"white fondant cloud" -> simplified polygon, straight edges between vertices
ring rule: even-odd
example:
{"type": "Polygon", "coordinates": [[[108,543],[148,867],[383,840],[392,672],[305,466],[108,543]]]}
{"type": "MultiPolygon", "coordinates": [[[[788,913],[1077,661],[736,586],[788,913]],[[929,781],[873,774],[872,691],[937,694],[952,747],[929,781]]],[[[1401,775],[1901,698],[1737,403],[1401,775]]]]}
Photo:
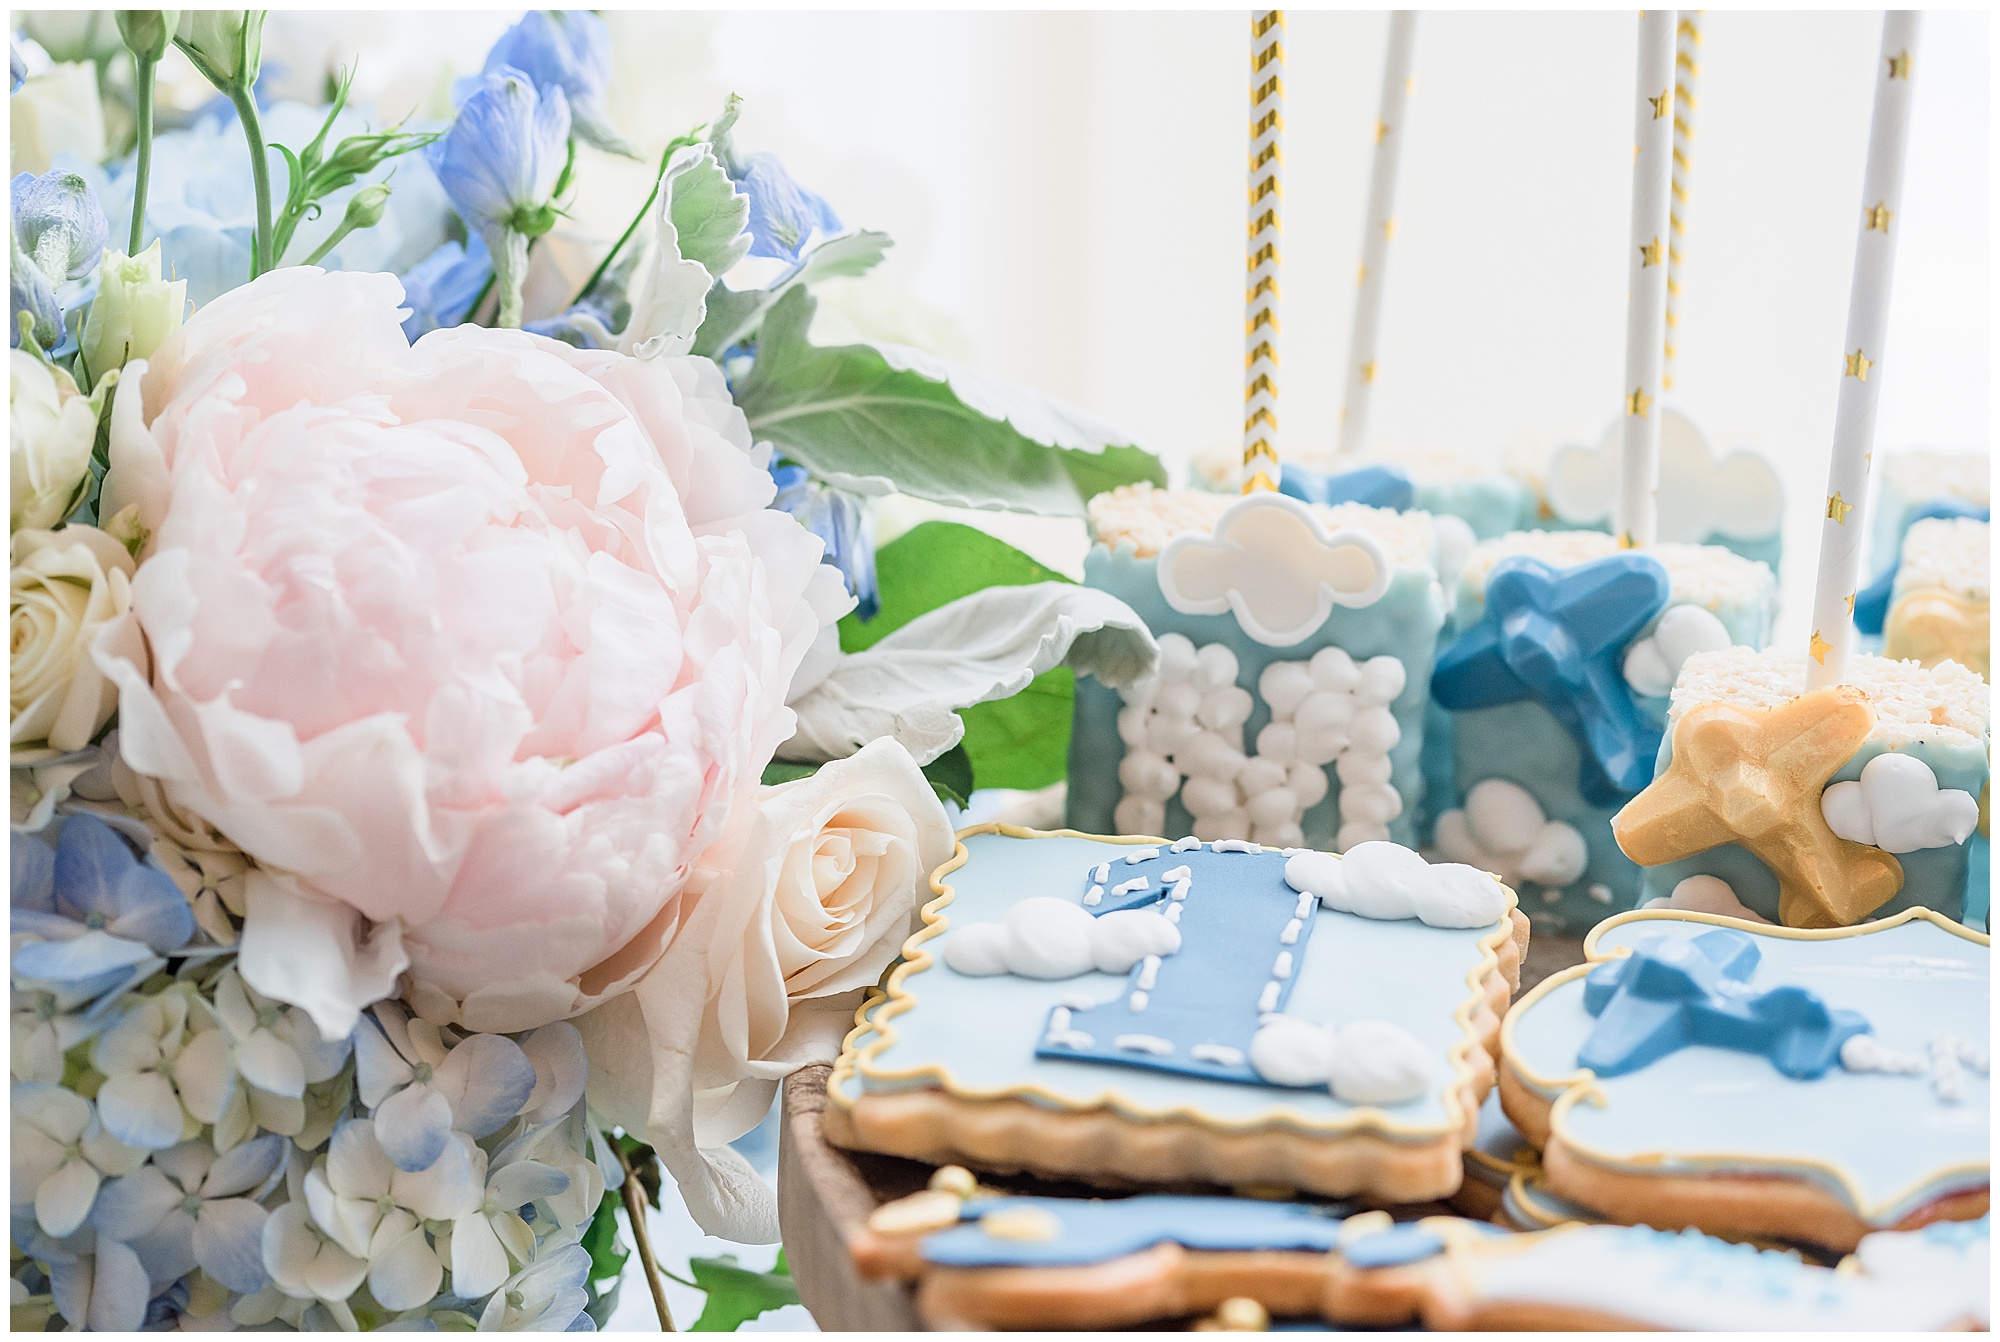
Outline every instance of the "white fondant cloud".
{"type": "Polygon", "coordinates": [[[947,930],[943,952],[944,962],[957,972],[971,976],[1006,974],[1045,980],[1069,978],[1095,970],[1123,974],[1146,955],[1169,955],[1178,951],[1181,941],[1179,929],[1163,915],[1146,909],[1117,911],[1096,918],[1068,900],[1046,896],[1026,899],[1010,908],[1001,922],[973,923],[947,930]]]}
{"type": "Polygon", "coordinates": [[[1442,812],[1436,823],[1434,840],[1438,851],[1448,858],[1496,875],[1509,884],[1524,880],[1556,889],[1578,881],[1587,867],[1588,849],[1581,833],[1567,822],[1547,820],[1538,802],[1528,791],[1510,780],[1494,778],[1477,783],[1467,794],[1464,809],[1442,812]]]}
{"type": "Polygon", "coordinates": [[[1686,660],[1697,652],[1721,651],[1732,645],[1730,634],[1719,618],[1703,607],[1685,604],[1672,607],[1662,614],[1651,634],[1630,644],[1623,663],[1623,675],[1633,691],[1642,696],[1663,697],[1669,694],[1686,660]]]}
{"type": "Polygon", "coordinates": [[[1830,785],[1822,795],[1822,811],[1828,825],[1837,836],[1896,854],[1963,843],[1978,822],[1978,803],[1968,791],[1940,789],[1934,772],[1920,758],[1887,752],[1874,758],[1863,768],[1860,779],[1830,785]]]}
{"type": "Polygon", "coordinates": [[[1978,1238],[1929,1234],[1921,1230],[1906,1232],[1882,1231],[1863,1236],[1854,1254],[1864,1275],[1903,1289],[1920,1291],[1932,1300],[1950,1300],[1981,1328],[1990,1327],[1990,1237],[1982,1234],[1978,1238]]]}
{"type": "MultiPolygon", "coordinates": [[[[1663,411],[1659,457],[1658,536],[1663,541],[1699,543],[1716,533],[1738,540],[1761,540],[1777,534],[1782,519],[1783,491],[1774,468],[1763,456],[1742,448],[1717,461],[1702,431],[1684,414],[1670,408],[1663,411]]],[[[1575,524],[1596,524],[1610,519],[1614,505],[1623,420],[1619,418],[1596,447],[1572,444],[1556,451],[1545,475],[1546,500],[1560,519],[1575,524]]]]}
{"type": "Polygon", "coordinates": [[[1279,1085],[1302,1086],[1326,1084],[1335,1097],[1349,1104],[1394,1104],[1416,1099],[1428,1091],[1434,1070],[1430,1053],[1410,1032],[1386,1021],[1359,1021],[1338,1029],[1286,1015],[1272,1015],[1262,1025],[1250,1044],[1250,1063],[1260,1076],[1279,1085]]]}
{"type": "Polygon", "coordinates": [[[1388,841],[1368,841],[1353,846],[1340,858],[1321,852],[1301,852],[1288,860],[1284,876],[1293,889],[1316,896],[1326,906],[1377,920],[1396,920],[1414,917],[1431,926],[1455,928],[1486,927],[1506,914],[1506,890],[1487,873],[1459,863],[1429,864],[1412,850],[1388,841]]]}
{"type": "Polygon", "coordinates": [[[1358,608],[1373,604],[1385,594],[1393,573],[1377,541],[1365,532],[1346,528],[1329,534],[1302,502],[1274,492],[1248,495],[1229,508],[1218,521],[1213,535],[1189,534],[1171,540],[1158,557],[1157,574],[1161,591],[1170,606],[1185,613],[1212,615],[1232,611],[1248,636],[1268,646],[1289,646],[1304,640],[1322,625],[1335,605],[1358,608]]]}
{"type": "Polygon", "coordinates": [[[1707,874],[1688,877],[1677,884],[1670,897],[1659,897],[1646,902],[1646,908],[1664,908],[1736,918],[1752,922],[1767,924],[1771,921],[1742,904],[1729,884],[1720,878],[1707,874]]]}

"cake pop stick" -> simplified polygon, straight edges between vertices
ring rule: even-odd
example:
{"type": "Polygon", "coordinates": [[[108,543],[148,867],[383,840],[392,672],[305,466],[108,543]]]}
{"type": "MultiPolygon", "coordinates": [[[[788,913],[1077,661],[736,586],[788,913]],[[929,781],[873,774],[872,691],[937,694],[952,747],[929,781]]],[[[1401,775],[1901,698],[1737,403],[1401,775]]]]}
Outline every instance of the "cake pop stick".
{"type": "Polygon", "coordinates": [[[1651,545],[1656,538],[1661,372],[1664,352],[1667,287],[1666,240],[1670,232],[1670,178],[1672,166],[1674,60],[1676,11],[1654,10],[1640,13],[1635,108],[1635,141],[1629,263],[1628,315],[1623,402],[1617,529],[1621,545],[1629,548],[1651,545]]]}
{"type": "Polygon", "coordinates": [[[1245,494],[1278,488],[1280,469],[1276,443],[1279,316],[1280,221],[1282,197],[1282,174],[1284,21],[1282,11],[1253,11],[1251,29],[1251,120],[1250,124],[1248,257],[1246,287],[1246,387],[1242,490],[1245,494]]]}
{"type": "Polygon", "coordinates": [[[1680,289],[1683,271],[1683,251],[1695,99],[1695,87],[1700,71],[1701,11],[1680,11],[1676,31],[1675,79],[1672,112],[1673,134],[1666,307],[1665,312],[1666,334],[1662,372],[1662,389],[1672,391],[1678,338],[1680,289]]]}
{"type": "Polygon", "coordinates": [[[1375,143],[1343,405],[1340,446],[1343,453],[1359,452],[1366,446],[1372,388],[1377,372],[1377,343],[1389,244],[1395,232],[1394,205],[1407,104],[1412,82],[1410,75],[1417,15],[1412,10],[1391,13],[1375,138],[1375,143]]]}

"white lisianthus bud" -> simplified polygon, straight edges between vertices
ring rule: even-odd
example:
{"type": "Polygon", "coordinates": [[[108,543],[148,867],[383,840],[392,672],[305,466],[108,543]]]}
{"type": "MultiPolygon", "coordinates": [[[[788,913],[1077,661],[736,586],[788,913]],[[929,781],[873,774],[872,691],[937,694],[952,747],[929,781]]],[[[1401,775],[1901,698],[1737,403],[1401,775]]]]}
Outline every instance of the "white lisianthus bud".
{"type": "Polygon", "coordinates": [[[134,359],[148,358],[181,327],[186,308],[186,280],[165,281],[161,276],[161,243],[157,240],[135,258],[107,248],[100,263],[98,291],[85,318],[79,344],[87,366],[95,378],[134,359]]]}
{"type": "Polygon", "coordinates": [[[37,10],[17,12],[17,21],[25,35],[32,38],[57,62],[95,62],[108,59],[121,49],[121,41],[115,13],[110,10],[37,10]]]}
{"type": "Polygon", "coordinates": [[[117,25],[125,45],[137,58],[154,61],[159,60],[171,44],[178,28],[180,11],[119,10],[117,14],[117,25]]]}
{"type": "Polygon", "coordinates": [[[98,418],[91,401],[79,394],[69,376],[21,349],[10,350],[10,433],[11,485],[10,531],[51,528],[59,524],[74,506],[88,470],[98,418]]]}
{"type": "Polygon", "coordinates": [[[79,524],[53,531],[27,530],[13,535],[10,583],[10,751],[14,764],[85,747],[117,706],[117,688],[92,661],[91,646],[106,626],[125,617],[130,607],[130,583],[137,566],[123,544],[96,528],[79,524]]]}
{"type": "Polygon", "coordinates": [[[43,73],[28,78],[9,100],[10,161],[14,172],[46,173],[55,155],[67,150],[90,162],[102,161],[106,152],[105,124],[95,65],[81,62],[55,65],[43,73]]]}
{"type": "Polygon", "coordinates": [[[248,88],[255,83],[261,64],[262,32],[266,11],[260,10],[183,10],[175,42],[207,78],[219,88],[248,88]]]}

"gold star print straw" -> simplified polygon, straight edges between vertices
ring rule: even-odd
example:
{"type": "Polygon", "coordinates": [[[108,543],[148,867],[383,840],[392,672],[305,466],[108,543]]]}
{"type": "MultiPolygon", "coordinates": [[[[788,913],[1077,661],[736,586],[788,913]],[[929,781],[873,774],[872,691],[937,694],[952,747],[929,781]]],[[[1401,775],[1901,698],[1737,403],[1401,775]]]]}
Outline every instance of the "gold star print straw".
{"type": "Polygon", "coordinates": [[[1859,580],[1861,542],[1866,520],[1868,478],[1882,378],[1885,337],[1898,235],[1901,230],[1900,200],[1905,162],[1919,15],[1911,11],[1892,11],[1885,14],[1862,196],[1848,318],[1842,349],[1839,388],[1806,669],[1808,690],[1840,683],[1845,678],[1855,637],[1850,608],[1859,580]]]}
{"type": "Polygon", "coordinates": [[[1652,545],[1656,533],[1659,426],[1658,405],[1666,340],[1667,268],[1664,240],[1670,236],[1670,180],[1672,170],[1676,11],[1641,11],[1639,22],[1634,158],[1630,245],[1627,250],[1629,283],[1617,531],[1621,544],[1629,548],[1652,545]]]}
{"type": "Polygon", "coordinates": [[[1411,87],[1411,68],[1417,15],[1412,11],[1396,11],[1391,14],[1374,145],[1372,170],[1366,208],[1361,265],[1348,359],[1340,438],[1341,452],[1358,452],[1366,446],[1371,394],[1378,364],[1377,341],[1389,245],[1395,233],[1394,206],[1401,149],[1406,136],[1405,114],[1411,87]]]}
{"type": "Polygon", "coordinates": [[[1276,489],[1281,475],[1276,444],[1277,422],[1281,184],[1282,170],[1284,25],[1282,11],[1253,11],[1251,35],[1251,119],[1250,124],[1248,257],[1246,287],[1246,385],[1242,493],[1276,489]]]}
{"type": "Polygon", "coordinates": [[[1667,289],[1665,314],[1666,332],[1662,370],[1662,388],[1670,391],[1673,386],[1678,337],[1680,289],[1683,271],[1683,251],[1696,85],[1700,70],[1701,40],[1701,11],[1680,11],[1676,29],[1675,77],[1672,104],[1672,167],[1670,183],[1671,205],[1669,223],[1667,289]]]}

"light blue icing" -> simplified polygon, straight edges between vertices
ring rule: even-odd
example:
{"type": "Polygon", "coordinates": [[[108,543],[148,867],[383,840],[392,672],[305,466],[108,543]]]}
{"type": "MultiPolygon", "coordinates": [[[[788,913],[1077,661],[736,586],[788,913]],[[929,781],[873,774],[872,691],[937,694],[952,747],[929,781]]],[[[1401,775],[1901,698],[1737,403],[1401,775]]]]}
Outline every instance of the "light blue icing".
{"type": "Polygon", "coordinates": [[[1192,1250],[1214,1252],[1269,1250],[1325,1253],[1337,1244],[1345,1208],[1239,1198],[1142,1195],[1119,1199],[1019,1197],[970,1199],[964,1206],[961,1224],[927,1236],[919,1249],[926,1263],[952,1267],[1082,1266],[1125,1257],[1166,1242],[1192,1250]],[[1053,1216],[1061,1229],[1057,1238],[1044,1240],[1006,1239],[989,1235],[976,1223],[989,1212],[1036,1208],[1053,1216]]]}
{"type": "Polygon", "coordinates": [[[1292,945],[1280,941],[1302,898],[1284,879],[1286,858],[1277,851],[1220,853],[1204,848],[1178,852],[1162,849],[1157,856],[1137,864],[1115,862],[1095,914],[1156,904],[1163,912],[1172,902],[1164,873],[1184,868],[1189,872],[1187,898],[1180,903],[1181,948],[1155,965],[1142,1011],[1129,1007],[1148,969],[1142,961],[1131,970],[1124,995],[1094,1008],[1067,1008],[1067,1030],[1091,1037],[1089,1044],[1052,1029],[1036,1052],[1039,1058],[1081,1059],[1262,1086],[1272,1085],[1248,1064],[1248,1050],[1264,1012],[1283,1012],[1298,975],[1273,978],[1274,959],[1284,953],[1293,963],[1303,960],[1317,920],[1306,918],[1292,945]],[[1159,1054],[1118,1047],[1119,1035],[1141,1034],[1170,1042],[1173,1051],[1159,1054]],[[1111,887],[1137,877],[1148,878],[1149,888],[1115,900],[1111,887]],[[1234,1060],[1194,1054],[1200,1044],[1234,1049],[1234,1060]],[[1268,1007],[1259,998],[1273,981],[1280,990],[1268,1007]]]}
{"type": "MultiPolygon", "coordinates": [[[[915,1004],[889,1018],[877,1007],[874,1025],[894,1040],[857,1068],[843,1095],[935,1085],[947,1075],[956,1094],[971,1096],[1020,1095],[1082,1108],[1113,1104],[1128,1115],[1192,1110],[1223,1124],[1293,1123],[1309,1129],[1339,1123],[1358,1111],[1326,1091],[1284,1090],[1093,1062],[1035,1057],[1052,1008],[1075,996],[1103,1003],[1124,997],[1127,976],[1095,973],[1053,983],[1004,975],[974,977],[959,974],[942,961],[950,930],[922,944],[932,963],[902,981],[915,1004]]],[[[1450,1075],[1444,1059],[1465,1035],[1454,1016],[1472,995],[1471,981],[1486,957],[1480,946],[1496,929],[1439,929],[1411,920],[1379,921],[1322,908],[1297,966],[1287,1014],[1322,1024],[1384,1019],[1410,1032],[1436,1060],[1440,1082],[1450,1075]]],[[[1075,874],[1102,861],[1120,865],[1132,846],[1071,837],[1014,838],[977,833],[964,839],[970,860],[945,878],[955,895],[942,914],[952,927],[1000,920],[1013,904],[1029,896],[1057,894],[1076,900],[1075,874]]],[[[1429,1141],[1462,1121],[1446,1112],[1444,1085],[1433,1085],[1422,1097],[1392,1110],[1392,1133],[1429,1141]]]]}
{"type": "Polygon", "coordinates": [[[1484,540],[1532,525],[1541,500],[1524,482],[1510,475],[1496,472],[1468,478],[1458,478],[1417,484],[1414,507],[1426,512],[1457,517],[1466,522],[1478,540],[1484,540]]]}
{"type": "MultiPolygon", "coordinates": [[[[1253,694],[1253,709],[1242,733],[1247,753],[1272,715],[1257,692],[1261,672],[1274,661],[1305,661],[1322,648],[1339,646],[1358,662],[1381,654],[1398,658],[1406,670],[1406,687],[1389,706],[1402,735],[1390,754],[1392,783],[1404,799],[1404,811],[1388,825],[1391,840],[1413,846],[1416,836],[1415,807],[1423,789],[1419,765],[1431,665],[1443,613],[1442,597],[1432,568],[1398,566],[1386,595],[1365,609],[1334,608],[1323,625],[1303,643],[1277,649],[1249,638],[1232,615],[1188,615],[1171,609],[1159,589],[1156,558],[1137,559],[1134,547],[1122,543],[1116,552],[1095,544],[1085,560],[1085,583],[1125,601],[1156,635],[1181,632],[1198,646],[1219,641],[1229,647],[1239,661],[1238,685],[1253,694]]],[[[1117,833],[1114,812],[1123,795],[1118,769],[1127,748],[1116,730],[1121,697],[1092,677],[1077,682],[1068,772],[1067,825],[1082,832],[1117,833]]],[[[1300,821],[1306,846],[1331,850],[1339,826],[1338,803],[1341,786],[1333,766],[1326,767],[1329,794],[1300,821]]],[[[1166,805],[1165,833],[1169,837],[1192,833],[1192,819],[1177,793],[1166,805]]]]}
{"type": "MultiPolygon", "coordinates": [[[[1987,1183],[1990,1080],[1966,1069],[1962,1103],[1940,1101],[1926,1076],[1831,1070],[1814,1080],[1787,1078],[1760,1056],[1700,1045],[1678,1050],[1637,1071],[1595,1081],[1605,1103],[1573,1103],[1560,1118],[1559,1136],[1593,1160],[1637,1164],[1665,1171],[1797,1170],[1850,1203],[1871,1225],[1886,1226],[1942,1195],[1987,1183]]],[[[1835,1009],[1855,1011],[1872,1023],[1872,1037],[1886,1050],[1927,1057],[1931,1037],[1945,1029],[1987,1047],[1991,955],[1986,947],[1920,918],[1823,940],[1751,932],[1762,957],[1750,982],[1757,990],[1793,983],[1815,992],[1835,1009]]],[[[1585,1006],[1585,979],[1578,975],[1515,1011],[1510,1020],[1509,1064],[1557,1086],[1576,1073],[1579,1051],[1597,1024],[1585,1006]]],[[[1658,938],[1692,939],[1714,930],[1714,925],[1661,912],[1640,914],[1602,931],[1594,954],[1604,958],[1658,938]]]]}
{"type": "Polygon", "coordinates": [[[1535,1149],[1507,1117],[1501,1105],[1498,1088],[1494,1087],[1488,1094],[1479,1111],[1478,1130],[1473,1148],[1492,1160],[1511,1165],[1523,1157],[1535,1155],[1535,1149]]]}
{"type": "Polygon", "coordinates": [[[1560,1197],[1549,1190],[1540,1170],[1520,1178],[1507,1180],[1502,1199],[1502,1212],[1509,1224],[1523,1231],[1535,1231],[1568,1222],[1598,1223],[1603,1220],[1601,1214],[1579,1203],[1560,1197]]]}
{"type": "MultiPolygon", "coordinates": [[[[1778,920],[1778,880],[1765,863],[1743,846],[1728,843],[1671,863],[1643,869],[1643,898],[1670,896],[1675,886],[1692,875],[1713,875],[1729,883],[1743,906],[1774,922],[1778,920]]],[[[1956,920],[1967,912],[1966,897],[1973,884],[1970,857],[1976,832],[1964,843],[1894,855],[1904,871],[1904,882],[1894,897],[1868,916],[1882,919],[1913,907],[1927,907],[1956,920]]],[[[1989,775],[1984,735],[1978,745],[1922,740],[1899,746],[1896,752],[1922,760],[1936,774],[1939,789],[1963,789],[1977,799],[1989,775]]],[[[1866,764],[1888,750],[1879,743],[1867,743],[1831,778],[1830,783],[1857,780],[1866,764]]],[[[1672,761],[1671,733],[1663,740],[1654,776],[1664,774],[1672,761]]]]}
{"type": "MultiPolygon", "coordinates": [[[[1618,808],[1593,805],[1578,788],[1583,756],[1574,740],[1555,718],[1538,703],[1522,702],[1451,715],[1453,805],[1458,805],[1474,785],[1491,777],[1514,782],[1534,796],[1547,818],[1571,824],[1584,837],[1587,855],[1585,872],[1577,881],[1555,892],[1524,881],[1522,908],[1540,934],[1579,935],[1608,915],[1634,907],[1654,892],[1646,889],[1644,871],[1620,850],[1610,833],[1610,820],[1618,808]]],[[[1776,607],[1775,579],[1756,600],[1711,608],[1735,644],[1762,648],[1768,639],[1776,607]]],[[[1461,583],[1451,623],[1455,630],[1479,622],[1484,612],[1484,586],[1468,581],[1461,583]]],[[[1665,723],[1669,698],[1634,696],[1643,719],[1659,727],[1665,723]]],[[[1691,603],[1684,594],[1674,594],[1663,611],[1691,603]]],[[[1657,626],[1657,616],[1637,637],[1649,637],[1657,626]]],[[[1448,806],[1431,807],[1432,816],[1448,806]]]]}
{"type": "Polygon", "coordinates": [[[1962,921],[1976,930],[1988,931],[1990,918],[1991,855],[1989,838],[1975,829],[1967,844],[1967,882],[1962,921]]]}

